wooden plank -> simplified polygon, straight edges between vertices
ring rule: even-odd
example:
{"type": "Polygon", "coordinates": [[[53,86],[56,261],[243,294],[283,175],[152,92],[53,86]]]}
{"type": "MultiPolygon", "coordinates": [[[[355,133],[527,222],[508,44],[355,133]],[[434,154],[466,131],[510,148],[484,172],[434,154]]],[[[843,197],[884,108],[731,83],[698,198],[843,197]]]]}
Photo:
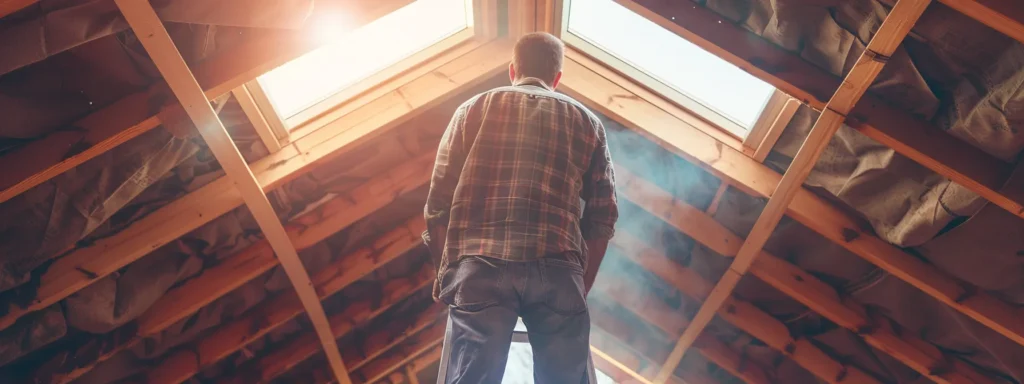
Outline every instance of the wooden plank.
{"type": "Polygon", "coordinates": [[[1024,44],[1024,10],[1019,1],[1013,0],[939,0],[939,2],[948,6],[1024,44]]]}
{"type": "Polygon", "coordinates": [[[776,89],[769,98],[756,120],[742,141],[744,149],[744,153],[751,154],[757,149],[768,134],[787,102],[793,98],[776,89]]]}
{"type": "Polygon", "coordinates": [[[38,2],[40,0],[4,0],[0,2],[0,18],[7,16],[38,2]]]}
{"type": "Polygon", "coordinates": [[[596,369],[608,374],[616,383],[623,383],[630,379],[643,384],[650,384],[652,383],[634,370],[625,364],[616,360],[615,358],[594,346],[595,345],[591,345],[590,349],[596,369]]]}
{"type": "MultiPolygon", "coordinates": [[[[823,109],[828,97],[842,84],[839,78],[731,22],[723,21],[721,16],[699,4],[677,10],[678,3],[659,0],[615,0],[623,5],[765,81],[816,109],[823,109]]],[[[1004,187],[1012,166],[958,139],[926,122],[888,105],[878,98],[868,93],[849,115],[847,124],[884,145],[967,188],[1019,217],[1024,217],[1024,195],[1004,187]]]]}
{"type": "Polygon", "coordinates": [[[430,327],[406,339],[401,343],[390,348],[385,353],[377,355],[380,356],[352,373],[352,377],[360,382],[367,383],[373,383],[386,377],[393,372],[412,361],[418,356],[431,350],[442,343],[445,332],[445,322],[437,322],[430,327]]]}
{"type": "MultiPolygon", "coordinates": [[[[692,163],[699,166],[743,191],[756,196],[769,196],[780,179],[779,174],[743,154],[738,150],[717,141],[700,130],[649,103],[644,98],[617,85],[626,80],[610,72],[597,73],[577,63],[587,59],[574,52],[567,52],[563,90],[600,112],[616,120],[692,163]]],[[[788,215],[812,230],[984,325],[1024,346],[1024,324],[1019,323],[1020,311],[997,299],[955,280],[933,266],[877,237],[857,219],[806,189],[802,189],[788,208],[788,215]]],[[[713,239],[727,244],[730,239],[713,239]]]]}
{"type": "MultiPolygon", "coordinates": [[[[0,203],[8,200],[158,126],[177,124],[179,120],[187,119],[180,105],[172,103],[159,110],[153,110],[152,105],[162,106],[167,96],[167,84],[161,80],[144,91],[130,95],[71,124],[79,129],[54,133],[24,146],[0,159],[0,203]],[[68,153],[72,148],[87,147],[72,154],[68,153]],[[40,159],[62,159],[56,163],[40,159]]],[[[268,70],[281,65],[318,47],[318,43],[310,41],[303,30],[251,41],[203,62],[196,69],[196,75],[210,101],[218,98],[268,70]]],[[[409,3],[414,0],[383,0],[368,2],[360,0],[342,0],[335,5],[346,10],[346,27],[353,28],[361,26],[409,3]]],[[[21,0],[15,0],[0,4],[0,17],[7,3],[16,4],[21,0]]],[[[0,321],[0,329],[7,327],[0,321]]]]}
{"type": "MultiPolygon", "coordinates": [[[[349,344],[347,350],[343,355],[346,361],[354,360],[353,355],[357,352],[371,352],[363,356],[365,361],[373,359],[412,335],[432,326],[439,320],[439,314],[444,313],[444,308],[436,304],[417,314],[413,320],[397,319],[400,324],[409,323],[398,335],[375,335],[367,334],[375,329],[388,329],[387,324],[368,323],[372,321],[383,321],[396,322],[394,318],[379,318],[388,308],[431,285],[433,280],[433,266],[425,265],[420,272],[407,279],[388,282],[381,302],[389,305],[377,305],[377,309],[359,318],[347,316],[354,313],[367,312],[365,305],[359,305],[331,317],[332,326],[335,332],[335,337],[340,339],[357,328],[363,336],[356,339],[356,344],[366,341],[387,341],[386,346],[364,346],[359,350],[357,345],[349,344]],[[364,324],[371,329],[363,328],[364,324]]],[[[269,382],[286,373],[311,357],[318,354],[318,342],[314,336],[307,333],[297,336],[285,344],[247,362],[232,376],[220,379],[218,383],[231,384],[241,384],[257,382],[269,382]]],[[[352,364],[348,369],[355,371],[362,367],[362,364],[352,364]]]]}
{"type": "MultiPolygon", "coordinates": [[[[433,162],[433,155],[425,154],[376,177],[349,192],[328,201],[312,211],[298,217],[286,227],[286,231],[298,250],[304,250],[392,203],[404,194],[428,183],[433,162]]],[[[165,329],[272,268],[278,265],[270,246],[265,239],[250,246],[162,296],[150,309],[137,319],[139,336],[151,336],[165,329]]]]}
{"type": "Polygon", "coordinates": [[[758,161],[763,163],[768,155],[775,145],[799,108],[800,103],[794,99],[789,99],[784,105],[774,121],[768,129],[764,137],[752,154],[751,157],[758,161]]]}
{"type": "Polygon", "coordinates": [[[150,92],[139,92],[128,96],[71,124],[77,129],[55,132],[45,137],[27,144],[8,154],[4,155],[0,163],[0,203],[7,201],[16,196],[96,157],[115,147],[165,123],[165,119],[173,120],[172,110],[154,114],[149,104],[155,95],[150,92]]]}
{"type": "Polygon", "coordinates": [[[930,4],[931,0],[899,0],[880,26],[860,57],[821,113],[766,205],[725,274],[715,287],[677,343],[671,355],[656,379],[657,383],[664,383],[681,360],[685,352],[700,334],[729,296],[762,249],[796,195],[836,131],[842,126],[846,116],[864,94],[920,16],[930,4]]]}
{"type": "Polygon", "coordinates": [[[249,120],[260,139],[271,154],[282,149],[282,144],[268,122],[263,112],[257,105],[246,85],[233,89],[232,94],[249,120]]]}
{"type": "MultiPolygon", "coordinates": [[[[252,170],[265,191],[276,188],[317,164],[328,161],[429,109],[451,96],[476,85],[493,75],[505,70],[511,45],[506,40],[496,40],[451,60],[397,88],[371,100],[335,120],[322,122],[321,129],[294,142],[280,151],[253,163],[252,170]]],[[[35,300],[24,309],[10,302],[8,313],[0,319],[0,329],[6,328],[23,315],[49,306],[149,253],[242,204],[243,200],[228,178],[222,177],[135,222],[117,234],[76,250],[55,261],[43,275],[35,300]]]]}
{"type": "MultiPolygon", "coordinates": [[[[267,300],[248,311],[240,317],[220,326],[206,336],[193,342],[191,348],[180,348],[159,362],[147,375],[147,382],[156,384],[179,383],[186,381],[201,369],[217,362],[267,334],[276,328],[300,315],[302,310],[294,293],[286,292],[267,300]]],[[[320,299],[325,299],[422,244],[420,235],[425,228],[423,220],[417,216],[399,227],[380,236],[372,243],[343,256],[316,274],[313,278],[320,299]]],[[[377,306],[359,307],[344,311],[342,317],[354,325],[360,324],[376,316],[390,305],[383,302],[377,306]]],[[[403,284],[389,286],[391,294],[386,297],[398,297],[411,292],[402,290],[410,288],[403,284]]],[[[332,334],[348,332],[332,317],[332,334]]]]}
{"type": "MultiPolygon", "coordinates": [[[[346,346],[345,354],[353,356],[353,362],[362,368],[354,369],[349,373],[355,378],[370,377],[382,379],[394,372],[402,369],[405,365],[412,364],[418,371],[435,361],[440,355],[440,345],[444,332],[443,322],[437,322],[430,326],[403,339],[401,343],[391,343],[377,346],[373,349],[365,352],[355,350],[350,346],[346,346]]],[[[317,367],[299,377],[299,382],[310,383],[333,383],[329,375],[324,374],[324,369],[317,367]]],[[[358,382],[374,382],[372,381],[359,379],[358,382]]],[[[399,374],[395,376],[401,380],[403,375],[399,374]]]]}
{"type": "Polygon", "coordinates": [[[308,273],[303,265],[293,244],[262,188],[235,145],[188,66],[180,54],[156,13],[147,0],[114,0],[126,20],[194,124],[229,178],[240,192],[245,203],[277,257],[297,294],[318,336],[337,379],[342,384],[350,384],[351,380],[339,353],[336,342],[331,333],[327,317],[313,287],[308,273]]]}
{"type": "Polygon", "coordinates": [[[410,364],[411,365],[406,365],[405,373],[407,381],[411,384],[419,384],[418,375],[417,377],[417,372],[414,365],[410,364]]]}
{"type": "MultiPolygon", "coordinates": [[[[635,381],[626,381],[630,384],[642,383],[647,384],[652,383],[647,377],[653,377],[659,364],[661,357],[652,355],[655,351],[638,351],[624,332],[615,332],[599,327],[592,327],[590,336],[592,353],[595,349],[600,351],[605,355],[614,356],[619,363],[640,378],[635,381]]],[[[672,379],[671,384],[715,384],[719,382],[711,377],[706,372],[700,371],[684,370],[672,379]]],[[[599,309],[592,313],[602,317],[604,322],[609,318],[599,309]]],[[[628,326],[615,319],[617,329],[624,329],[617,326],[628,326]]],[[[599,357],[596,353],[593,357],[599,357]]]]}
{"type": "MultiPolygon", "coordinates": [[[[637,290],[638,286],[634,283],[626,281],[607,283],[595,287],[591,294],[598,293],[601,297],[606,298],[631,312],[638,318],[660,330],[665,334],[671,337],[678,337],[686,327],[688,322],[686,314],[668,306],[658,297],[645,297],[644,293],[637,290]]],[[[739,354],[721,341],[711,337],[702,340],[696,347],[698,353],[739,379],[748,384],[766,384],[771,382],[764,368],[755,364],[743,361],[739,354]]],[[[622,254],[637,252],[633,249],[617,246],[622,254]]],[[[629,235],[616,234],[616,237],[629,235]]],[[[701,279],[696,282],[704,283],[701,279]]]]}
{"type": "MultiPolygon", "coordinates": [[[[793,338],[783,323],[750,303],[734,297],[727,297],[723,307],[719,309],[718,315],[728,322],[786,356],[811,373],[828,383],[880,383],[875,378],[853,366],[849,366],[827,354],[806,340],[793,338]]],[[[713,284],[705,280],[697,273],[672,261],[659,251],[654,249],[629,233],[618,232],[609,244],[632,261],[650,271],[694,300],[701,301],[707,300],[713,292],[713,284]]],[[[728,354],[731,350],[723,344],[717,346],[713,337],[701,337],[698,348],[709,349],[702,354],[710,359],[728,354]]],[[[687,325],[664,321],[667,316],[655,317],[648,314],[638,313],[640,317],[662,328],[675,329],[665,334],[677,338],[682,332],[678,329],[687,325]]],[[[742,372],[742,366],[722,366],[739,377],[758,377],[753,372],[742,372]]],[[[630,308],[638,304],[633,303],[623,307],[630,308]]],[[[760,380],[768,380],[763,375],[760,380]]]]}
{"type": "MultiPolygon", "coordinates": [[[[869,344],[889,354],[912,369],[938,383],[989,383],[994,382],[981,372],[951,356],[946,356],[935,346],[915,337],[911,333],[880,327],[891,320],[870,317],[863,305],[847,297],[841,297],[837,291],[813,275],[763,250],[750,269],[750,273],[842,327],[861,336],[869,344]]],[[[724,226],[716,222],[708,214],[700,227],[690,224],[692,214],[696,209],[650,182],[620,167],[616,171],[620,194],[653,215],[717,253],[726,257],[734,257],[740,250],[741,239],[724,226]]],[[[678,265],[663,254],[628,234],[617,233],[613,245],[623,250],[631,250],[629,255],[641,265],[677,287],[686,294],[698,298],[709,295],[711,284],[703,280],[697,273],[678,265]]],[[[759,314],[755,317],[765,318],[759,314]]]]}

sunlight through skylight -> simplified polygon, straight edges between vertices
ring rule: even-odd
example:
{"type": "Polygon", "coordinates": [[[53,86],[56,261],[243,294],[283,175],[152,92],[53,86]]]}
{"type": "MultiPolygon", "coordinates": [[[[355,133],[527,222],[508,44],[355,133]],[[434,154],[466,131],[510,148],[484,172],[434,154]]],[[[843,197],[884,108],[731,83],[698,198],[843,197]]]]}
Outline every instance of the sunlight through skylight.
{"type": "MultiPolygon", "coordinates": [[[[473,17],[465,0],[417,0],[408,5],[366,25],[341,36],[337,36],[333,42],[271,71],[260,77],[259,81],[280,116],[286,119],[351,85],[409,56],[469,27],[473,17]]],[[[331,28],[314,28],[320,32],[331,28]]]]}
{"type": "Polygon", "coordinates": [[[773,87],[716,56],[612,0],[571,0],[567,26],[569,32],[592,44],[708,108],[748,130],[752,127],[773,91],[773,87]]]}

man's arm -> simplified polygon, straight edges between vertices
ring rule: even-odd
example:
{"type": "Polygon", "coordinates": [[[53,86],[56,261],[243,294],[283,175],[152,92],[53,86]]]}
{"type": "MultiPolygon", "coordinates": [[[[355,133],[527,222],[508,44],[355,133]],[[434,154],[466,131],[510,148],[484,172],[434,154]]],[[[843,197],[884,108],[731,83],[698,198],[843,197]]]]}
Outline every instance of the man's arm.
{"type": "MultiPolygon", "coordinates": [[[[436,271],[440,269],[444,255],[449,219],[449,215],[453,197],[465,160],[465,152],[463,146],[464,127],[470,104],[468,102],[456,110],[440,141],[432,175],[426,203],[424,209],[424,217],[427,229],[422,236],[430,254],[436,271]]],[[[433,295],[436,301],[439,287],[435,278],[433,295]]]]}
{"type": "Polygon", "coordinates": [[[584,276],[585,289],[588,293],[596,279],[597,272],[605,255],[609,240],[614,234],[615,224],[618,218],[617,199],[615,188],[615,177],[613,165],[607,143],[606,133],[602,123],[595,118],[591,118],[598,134],[598,145],[591,159],[590,167],[584,177],[582,196],[586,204],[581,222],[581,229],[586,247],[587,266],[584,276]]]}

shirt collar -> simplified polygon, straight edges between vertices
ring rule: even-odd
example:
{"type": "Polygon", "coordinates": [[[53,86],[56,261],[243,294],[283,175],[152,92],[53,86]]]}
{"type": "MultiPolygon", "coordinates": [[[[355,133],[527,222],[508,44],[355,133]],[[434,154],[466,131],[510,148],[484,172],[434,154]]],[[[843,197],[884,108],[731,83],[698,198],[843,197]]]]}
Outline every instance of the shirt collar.
{"type": "Polygon", "coordinates": [[[517,80],[512,84],[515,86],[521,86],[530,85],[537,86],[549,91],[554,91],[544,80],[534,77],[524,77],[517,80]]]}

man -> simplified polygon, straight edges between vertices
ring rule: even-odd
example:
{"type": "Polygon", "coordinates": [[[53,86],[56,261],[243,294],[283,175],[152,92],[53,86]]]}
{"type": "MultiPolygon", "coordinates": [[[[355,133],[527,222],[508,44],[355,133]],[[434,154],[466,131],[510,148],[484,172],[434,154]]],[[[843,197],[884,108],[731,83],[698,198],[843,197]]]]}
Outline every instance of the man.
{"type": "Polygon", "coordinates": [[[508,74],[513,84],[477,95],[458,108],[440,142],[425,210],[428,231],[423,236],[439,268],[433,296],[450,306],[446,352],[447,374],[438,381],[449,383],[501,383],[514,327],[519,316],[527,326],[534,357],[536,383],[587,383],[590,321],[585,297],[595,278],[618,217],[613,168],[602,123],[590,111],[572,98],[553,92],[561,77],[564,44],[551,34],[535,33],[522,37],[515,46],[508,74]]]}

